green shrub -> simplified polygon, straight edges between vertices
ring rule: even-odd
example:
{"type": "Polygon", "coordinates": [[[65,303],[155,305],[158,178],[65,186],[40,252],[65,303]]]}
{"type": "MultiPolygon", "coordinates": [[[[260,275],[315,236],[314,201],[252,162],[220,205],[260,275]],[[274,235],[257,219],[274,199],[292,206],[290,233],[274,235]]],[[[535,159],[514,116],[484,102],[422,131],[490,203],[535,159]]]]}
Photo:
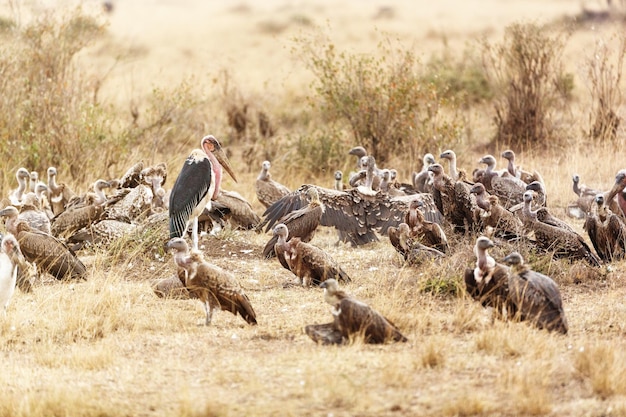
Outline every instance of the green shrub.
{"type": "Polygon", "coordinates": [[[573,87],[573,78],[563,70],[562,55],[566,40],[562,33],[551,34],[546,27],[531,23],[516,23],[506,28],[503,43],[493,45],[483,41],[483,57],[487,76],[495,95],[495,105],[496,141],[520,147],[539,144],[546,144],[551,140],[558,138],[560,133],[556,121],[557,110],[561,110],[566,106],[573,87]]]}

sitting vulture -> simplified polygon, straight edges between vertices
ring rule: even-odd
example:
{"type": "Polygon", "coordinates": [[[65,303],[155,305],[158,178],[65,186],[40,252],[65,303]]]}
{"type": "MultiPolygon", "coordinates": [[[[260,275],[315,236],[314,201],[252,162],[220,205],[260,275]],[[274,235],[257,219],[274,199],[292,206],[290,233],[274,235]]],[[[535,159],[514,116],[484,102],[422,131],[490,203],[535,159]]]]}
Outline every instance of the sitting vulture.
{"type": "Polygon", "coordinates": [[[604,195],[600,193],[596,196],[590,212],[585,220],[584,227],[599,257],[603,260],[609,262],[624,259],[626,252],[626,225],[622,219],[611,211],[606,205],[604,199],[604,195]]]}
{"type": "Polygon", "coordinates": [[[222,190],[214,201],[215,204],[227,208],[228,212],[224,217],[224,219],[229,221],[233,229],[251,230],[256,228],[260,224],[261,220],[259,216],[254,212],[250,203],[240,194],[234,191],[222,190]]]}
{"type": "Polygon", "coordinates": [[[25,258],[30,262],[36,264],[39,270],[50,274],[57,279],[86,279],[86,267],[66,245],[54,236],[37,230],[33,230],[26,222],[18,219],[17,209],[13,206],[9,206],[0,212],[0,217],[6,217],[6,229],[16,237],[20,245],[21,250],[25,258]]]}
{"type": "Polygon", "coordinates": [[[50,220],[45,212],[41,208],[41,203],[35,193],[29,192],[24,195],[21,208],[19,209],[18,219],[26,222],[34,229],[50,234],[51,230],[50,220]]]}
{"type": "Polygon", "coordinates": [[[257,198],[266,209],[268,207],[281,198],[290,193],[290,190],[285,186],[273,180],[269,171],[271,166],[270,161],[264,161],[262,164],[262,169],[255,183],[255,189],[257,198]]]}
{"type": "Polygon", "coordinates": [[[283,222],[274,227],[274,234],[277,238],[274,250],[279,261],[284,268],[289,270],[297,276],[300,280],[300,284],[306,287],[312,284],[317,285],[331,278],[347,282],[351,281],[350,277],[334,259],[320,248],[304,242],[299,237],[294,237],[287,241],[289,233],[288,228],[283,222]]]}
{"type": "Polygon", "coordinates": [[[217,308],[230,312],[235,315],[239,314],[249,325],[257,325],[256,316],[249,299],[233,275],[226,271],[205,261],[201,252],[195,250],[190,253],[188,245],[183,238],[171,238],[166,245],[166,249],[174,251],[174,261],[179,268],[185,270],[177,275],[184,277],[184,283],[191,298],[198,298],[204,305],[206,313],[205,325],[210,325],[213,310],[217,308]]]}
{"type": "Polygon", "coordinates": [[[337,280],[329,279],[320,285],[324,290],[324,300],[334,307],[331,311],[333,318],[333,322],[319,325],[309,325],[305,327],[305,332],[315,341],[322,344],[346,344],[357,338],[361,338],[365,343],[380,344],[390,341],[397,342],[404,342],[409,341],[392,322],[366,304],[339,290],[337,280]]]}
{"type": "Polygon", "coordinates": [[[529,321],[539,328],[566,334],[568,330],[568,326],[563,309],[561,296],[557,285],[550,277],[531,270],[524,262],[522,256],[514,251],[502,260],[510,266],[508,290],[510,301],[515,307],[517,317],[522,321],[529,321]]]}
{"type": "Polygon", "coordinates": [[[488,254],[488,249],[493,248],[494,244],[490,239],[484,236],[479,236],[474,247],[474,251],[476,258],[476,265],[474,269],[467,268],[464,274],[464,280],[467,293],[475,300],[479,302],[485,307],[493,307],[498,317],[511,317],[515,312],[515,307],[508,302],[509,294],[508,281],[509,269],[507,266],[496,263],[495,259],[488,254]]]}
{"type": "Polygon", "coordinates": [[[600,266],[601,262],[597,255],[593,253],[582,237],[576,232],[557,226],[540,221],[537,212],[530,209],[530,204],[533,198],[533,191],[526,191],[524,194],[524,224],[525,228],[534,233],[537,246],[541,249],[547,252],[551,252],[553,257],[558,258],[568,258],[574,260],[584,260],[592,266],[600,266]]]}
{"type": "MultiPolygon", "coordinates": [[[[297,238],[304,242],[309,242],[313,237],[317,228],[320,224],[325,210],[324,206],[320,200],[319,193],[317,188],[312,187],[305,191],[309,200],[308,205],[287,213],[279,219],[281,223],[285,224],[289,230],[289,238],[297,238]]],[[[264,247],[263,254],[266,259],[271,258],[275,255],[274,248],[279,236],[275,233],[264,247]]],[[[273,224],[271,222],[268,228],[273,224]]]]}
{"type": "Polygon", "coordinates": [[[427,260],[436,260],[444,257],[445,254],[433,247],[422,244],[418,235],[410,229],[409,225],[405,223],[400,223],[398,227],[390,227],[388,233],[390,241],[398,253],[400,253],[409,265],[418,265],[427,260]]]}
{"type": "Polygon", "coordinates": [[[447,150],[440,154],[440,158],[445,159],[449,161],[449,176],[455,181],[459,180],[459,173],[457,167],[457,160],[455,152],[452,150],[447,150]]]}
{"type": "Polygon", "coordinates": [[[2,307],[4,316],[6,316],[6,311],[16,286],[18,271],[18,266],[23,262],[23,258],[18,241],[13,235],[9,233],[2,238],[0,245],[0,307],[2,307]]]}

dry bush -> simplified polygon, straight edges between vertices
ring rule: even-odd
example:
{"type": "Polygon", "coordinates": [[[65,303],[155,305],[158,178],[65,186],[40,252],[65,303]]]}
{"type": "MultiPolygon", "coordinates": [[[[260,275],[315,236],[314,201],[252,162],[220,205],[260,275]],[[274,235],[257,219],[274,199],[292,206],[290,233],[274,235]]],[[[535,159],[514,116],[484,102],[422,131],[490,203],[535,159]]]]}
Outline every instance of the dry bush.
{"type": "Polygon", "coordinates": [[[589,129],[586,136],[601,141],[607,140],[612,141],[616,139],[618,131],[622,118],[617,114],[623,103],[621,82],[623,61],[626,53],[626,36],[619,34],[619,45],[617,49],[605,42],[598,42],[591,56],[586,59],[588,90],[589,88],[592,103],[589,114],[589,129]]]}
{"type": "Polygon", "coordinates": [[[557,112],[564,109],[573,88],[573,77],[563,71],[562,56],[565,44],[565,35],[561,33],[550,33],[547,27],[531,23],[516,23],[507,27],[502,43],[492,44],[487,41],[482,42],[485,72],[495,94],[495,122],[497,130],[495,137],[496,142],[523,149],[536,145],[548,145],[559,137],[561,132],[557,120],[557,112]]]}
{"type": "Polygon", "coordinates": [[[317,110],[325,124],[338,123],[351,133],[352,138],[350,142],[364,146],[370,154],[375,155],[379,164],[383,164],[397,154],[412,155],[422,154],[428,149],[438,148],[459,138],[459,128],[453,112],[443,111],[453,107],[451,103],[445,100],[434,84],[424,82],[420,75],[420,63],[410,50],[397,47],[388,41],[379,43],[379,54],[358,54],[339,51],[331,41],[307,38],[296,39],[297,51],[315,77],[314,88],[317,95],[310,100],[313,110],[317,110]]]}

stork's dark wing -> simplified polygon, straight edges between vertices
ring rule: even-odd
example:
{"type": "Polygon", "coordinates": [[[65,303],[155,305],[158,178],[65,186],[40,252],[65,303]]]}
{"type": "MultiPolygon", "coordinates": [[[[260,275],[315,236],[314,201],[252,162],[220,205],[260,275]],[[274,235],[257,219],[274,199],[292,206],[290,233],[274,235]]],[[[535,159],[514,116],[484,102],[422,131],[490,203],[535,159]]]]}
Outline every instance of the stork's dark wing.
{"type": "Polygon", "coordinates": [[[194,208],[199,204],[206,195],[209,189],[212,180],[212,169],[210,161],[207,157],[200,159],[193,158],[193,153],[185,162],[170,193],[169,212],[170,238],[183,236],[188,221],[194,208]]]}

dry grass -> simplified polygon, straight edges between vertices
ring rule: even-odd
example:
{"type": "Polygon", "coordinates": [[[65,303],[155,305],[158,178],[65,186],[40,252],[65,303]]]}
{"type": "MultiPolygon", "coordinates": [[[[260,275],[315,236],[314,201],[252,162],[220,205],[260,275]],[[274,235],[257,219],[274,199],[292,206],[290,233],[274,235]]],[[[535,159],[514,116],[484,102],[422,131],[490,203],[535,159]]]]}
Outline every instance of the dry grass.
{"type": "MultiPolygon", "coordinates": [[[[555,278],[561,287],[570,330],[566,337],[539,331],[524,323],[504,323],[459,292],[463,270],[473,264],[470,239],[452,238],[454,254],[444,263],[405,267],[386,239],[357,249],[335,245],[335,230],[321,230],[313,241],[341,263],[354,280],[344,288],[394,321],[408,338],[409,343],[372,346],[357,342],[341,347],[316,346],[302,331],[306,324],[328,322],[332,317],[319,289],[282,286],[293,277],[274,260],[262,260],[259,253],[269,236],[233,230],[202,239],[202,249],[212,262],[235,273],[257,312],[259,326],[251,327],[229,313],[217,312],[210,327],[200,326],[205,315],[198,300],[157,299],[150,286],[152,280],[174,275],[172,258],[163,254],[158,233],[136,236],[107,249],[80,252],[91,273],[87,282],[61,283],[43,279],[30,294],[16,292],[5,319],[0,319],[0,354],[2,358],[0,416],[308,416],[492,416],[545,415],[556,416],[626,416],[626,357],[623,352],[626,329],[626,262],[599,270],[535,255],[527,257],[532,265],[555,278]]],[[[197,5],[197,14],[173,2],[120,2],[107,27],[109,38],[81,54],[81,65],[109,72],[98,97],[117,109],[122,127],[130,123],[129,102],[137,103],[140,122],[170,115],[175,122],[158,124],[142,133],[150,145],[135,148],[126,158],[169,163],[172,179],[197,139],[194,133],[210,131],[226,138],[229,131],[223,106],[231,98],[218,95],[224,88],[216,74],[230,73],[238,95],[277,116],[279,137],[251,144],[231,141],[227,146],[240,181],[225,180],[224,188],[240,192],[261,213],[252,185],[259,169],[254,162],[274,154],[272,176],[293,189],[306,181],[332,186],[332,171],[314,175],[289,169],[279,146],[321,121],[299,117],[312,76],[291,59],[286,44],[302,29],[328,20],[336,45],[358,52],[375,50],[376,31],[387,31],[428,57],[444,41],[452,52],[463,50],[466,38],[485,34],[497,40],[506,26],[523,16],[556,18],[568,12],[571,5],[556,1],[468,2],[441,2],[440,7],[419,7],[407,0],[392,1],[393,17],[374,20],[378,9],[354,2],[305,2],[299,8],[278,2],[197,5]],[[473,10],[495,10],[494,19],[468,18],[473,10]],[[219,93],[207,94],[202,88],[214,82],[219,93]]],[[[577,172],[587,185],[607,189],[618,169],[624,168],[623,155],[611,142],[591,147],[576,133],[557,150],[519,149],[517,162],[525,168],[539,170],[547,182],[549,207],[560,218],[572,198],[571,175],[577,172]]],[[[500,153],[507,144],[487,145],[493,132],[489,106],[475,106],[463,113],[467,137],[459,138],[459,166],[470,172],[484,152],[500,153]]],[[[572,34],[563,58],[572,72],[581,64],[580,51],[593,44],[594,33],[583,29],[572,34]]],[[[583,92],[576,90],[577,103],[570,132],[584,132],[589,103],[583,92]]],[[[419,155],[399,155],[390,162],[397,163],[401,178],[409,178],[419,155]]],[[[13,184],[9,168],[3,166],[3,196],[13,184]]],[[[126,161],[118,161],[106,174],[122,174],[126,161]]],[[[513,248],[505,245],[493,249],[499,258],[513,248]]],[[[85,177],[102,176],[85,166],[85,177]]],[[[582,233],[582,221],[569,221],[582,233]]],[[[344,168],[354,164],[348,157],[344,168]]]]}

